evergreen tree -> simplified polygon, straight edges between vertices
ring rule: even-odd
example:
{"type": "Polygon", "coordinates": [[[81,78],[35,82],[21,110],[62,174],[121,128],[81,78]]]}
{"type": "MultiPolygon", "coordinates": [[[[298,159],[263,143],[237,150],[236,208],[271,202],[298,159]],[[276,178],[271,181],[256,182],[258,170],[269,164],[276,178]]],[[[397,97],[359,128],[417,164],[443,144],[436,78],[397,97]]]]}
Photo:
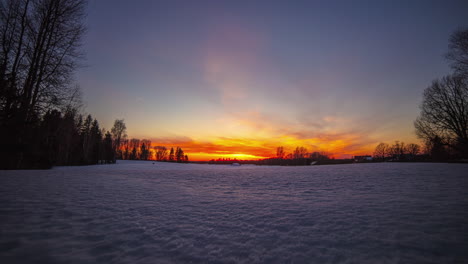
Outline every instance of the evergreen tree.
{"type": "Polygon", "coordinates": [[[142,139],[144,140],[141,140],[140,155],[140,159],[142,160],[146,160],[150,159],[150,153],[151,141],[146,139],[142,139]]]}
{"type": "Polygon", "coordinates": [[[145,143],[146,142],[142,142],[141,147],[140,159],[143,160],[147,160],[149,155],[149,152],[147,147],[145,143]]]}
{"type": "Polygon", "coordinates": [[[90,131],[90,144],[89,153],[87,153],[88,157],[89,157],[88,160],[89,164],[95,164],[99,163],[100,156],[99,156],[102,143],[102,134],[99,127],[98,121],[94,118],[90,131]]]}
{"type": "Polygon", "coordinates": [[[113,146],[113,142],[111,133],[108,130],[103,141],[103,146],[104,152],[103,150],[104,155],[103,159],[105,160],[105,163],[115,163],[115,154],[113,146]]]}
{"type": "Polygon", "coordinates": [[[169,157],[169,161],[172,161],[170,162],[174,161],[174,150],[172,146],[170,152],[169,157]]]}
{"type": "Polygon", "coordinates": [[[125,141],[127,136],[126,131],[126,126],[123,119],[118,119],[114,121],[114,125],[111,131],[113,138],[113,142],[114,152],[116,153],[117,157],[118,158],[123,159],[122,146],[123,141],[125,141]]]}
{"type": "Polygon", "coordinates": [[[179,147],[177,147],[175,155],[176,157],[176,161],[179,162],[179,163],[184,161],[184,154],[183,150],[179,147]]]}
{"type": "Polygon", "coordinates": [[[132,150],[130,154],[130,158],[128,159],[132,160],[136,160],[137,158],[137,151],[136,146],[133,146],[132,150]]]}

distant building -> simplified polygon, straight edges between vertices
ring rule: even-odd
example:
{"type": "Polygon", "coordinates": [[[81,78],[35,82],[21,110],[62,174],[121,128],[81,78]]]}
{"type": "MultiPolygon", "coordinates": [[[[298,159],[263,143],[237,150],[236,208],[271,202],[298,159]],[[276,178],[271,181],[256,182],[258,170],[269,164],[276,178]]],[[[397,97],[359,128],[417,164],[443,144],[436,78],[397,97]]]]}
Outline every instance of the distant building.
{"type": "Polygon", "coordinates": [[[363,161],[371,161],[373,160],[372,156],[368,155],[364,155],[362,156],[354,156],[354,160],[358,162],[363,161]]]}

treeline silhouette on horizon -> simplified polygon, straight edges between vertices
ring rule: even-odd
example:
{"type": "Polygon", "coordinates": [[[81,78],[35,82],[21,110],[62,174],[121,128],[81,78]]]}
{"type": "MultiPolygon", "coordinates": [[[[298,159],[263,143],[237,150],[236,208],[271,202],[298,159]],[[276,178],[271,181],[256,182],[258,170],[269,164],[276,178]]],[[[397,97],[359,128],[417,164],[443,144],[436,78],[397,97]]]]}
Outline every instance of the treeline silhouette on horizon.
{"type": "Polygon", "coordinates": [[[373,161],[385,161],[404,162],[408,161],[414,162],[431,161],[431,155],[428,153],[432,150],[426,147],[423,150],[419,144],[412,143],[406,144],[400,141],[395,141],[392,145],[382,142],[378,144],[375,148],[373,155],[373,161]]]}
{"type": "Polygon", "coordinates": [[[24,156],[23,166],[34,168],[49,168],[55,165],[84,165],[110,163],[115,163],[115,154],[112,136],[110,132],[100,128],[98,121],[90,115],[83,119],[82,115],[77,113],[75,109],[70,109],[63,114],[56,110],[49,111],[38,121],[31,134],[35,137],[29,139],[28,148],[25,152],[28,156],[24,156]]]}
{"type": "Polygon", "coordinates": [[[255,160],[242,160],[226,158],[213,159],[207,162],[201,162],[199,163],[220,164],[230,164],[235,163],[244,164],[267,165],[294,166],[302,166],[309,165],[313,162],[320,162],[332,160],[326,152],[320,152],[316,151],[311,153],[305,147],[301,146],[295,148],[292,153],[286,154],[284,147],[281,146],[276,148],[276,156],[271,158],[255,160]]]}
{"type": "Polygon", "coordinates": [[[141,140],[136,138],[128,139],[124,138],[120,143],[117,149],[116,155],[117,159],[126,160],[149,160],[167,162],[172,162],[185,163],[189,162],[189,157],[186,155],[181,147],[172,148],[169,150],[164,146],[152,146],[152,141],[145,139],[141,140]]]}

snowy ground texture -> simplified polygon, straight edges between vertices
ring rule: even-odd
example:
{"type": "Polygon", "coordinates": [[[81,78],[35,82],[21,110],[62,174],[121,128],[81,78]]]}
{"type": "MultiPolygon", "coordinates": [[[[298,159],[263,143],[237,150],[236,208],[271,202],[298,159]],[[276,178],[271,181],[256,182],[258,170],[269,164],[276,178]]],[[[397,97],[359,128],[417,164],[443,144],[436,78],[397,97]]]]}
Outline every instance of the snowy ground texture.
{"type": "Polygon", "coordinates": [[[0,171],[0,263],[468,263],[468,164],[401,164],[393,163],[292,167],[203,165],[121,161],[114,165],[105,165],[78,167],[62,167],[41,171],[0,171]]]}

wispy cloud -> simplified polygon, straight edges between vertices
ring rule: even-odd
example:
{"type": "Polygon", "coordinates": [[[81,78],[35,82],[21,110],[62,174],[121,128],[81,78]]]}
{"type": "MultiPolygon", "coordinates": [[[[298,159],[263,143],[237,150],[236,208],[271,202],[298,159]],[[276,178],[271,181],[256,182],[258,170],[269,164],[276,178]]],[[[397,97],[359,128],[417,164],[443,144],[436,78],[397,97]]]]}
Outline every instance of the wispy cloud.
{"type": "Polygon", "coordinates": [[[203,65],[205,81],[216,91],[220,94],[222,102],[227,105],[247,97],[249,90],[253,88],[256,70],[259,64],[261,47],[265,44],[260,33],[254,31],[239,21],[224,21],[224,23],[218,25],[212,29],[205,43],[203,65]]]}

